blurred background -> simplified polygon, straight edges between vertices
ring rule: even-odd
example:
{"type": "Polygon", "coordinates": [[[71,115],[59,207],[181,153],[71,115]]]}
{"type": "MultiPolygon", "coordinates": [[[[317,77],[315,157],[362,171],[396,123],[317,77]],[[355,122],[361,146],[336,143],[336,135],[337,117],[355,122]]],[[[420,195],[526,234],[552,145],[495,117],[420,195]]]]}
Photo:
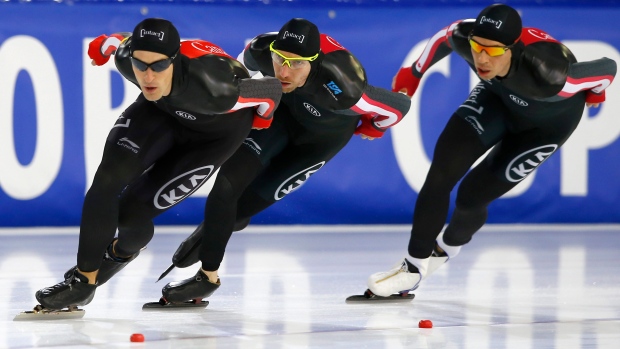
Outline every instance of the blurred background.
{"type": "MultiPolygon", "coordinates": [[[[251,38],[262,33],[276,31],[293,16],[308,19],[354,54],[364,65],[370,84],[389,89],[395,72],[418,57],[427,40],[442,28],[459,19],[475,18],[480,10],[493,2],[477,0],[321,0],[214,0],[198,1],[182,0],[160,1],[137,0],[7,1],[0,3],[0,194],[0,227],[58,227],[79,225],[83,199],[100,160],[106,135],[118,116],[136,97],[140,90],[122,78],[111,61],[103,67],[92,67],[86,52],[90,41],[99,35],[132,30],[143,18],[160,17],[173,21],[184,39],[204,38],[236,57],[251,38]]],[[[413,108],[403,121],[381,139],[370,142],[355,137],[341,153],[299,189],[253,219],[252,224],[410,224],[417,193],[423,184],[436,140],[446,122],[478,80],[461,58],[451,54],[426,74],[413,100],[413,108]]],[[[607,90],[607,101],[598,109],[585,110],[582,122],[568,143],[523,183],[490,206],[489,223],[620,223],[620,141],[620,84],[617,80],[607,90]]],[[[606,57],[620,62],[620,32],[614,22],[620,17],[620,1],[519,0],[502,2],[515,7],[522,15],[524,26],[540,28],[568,46],[580,61],[606,57]]],[[[204,202],[210,188],[209,182],[200,191],[155,219],[158,225],[194,225],[202,220],[204,202]]]]}

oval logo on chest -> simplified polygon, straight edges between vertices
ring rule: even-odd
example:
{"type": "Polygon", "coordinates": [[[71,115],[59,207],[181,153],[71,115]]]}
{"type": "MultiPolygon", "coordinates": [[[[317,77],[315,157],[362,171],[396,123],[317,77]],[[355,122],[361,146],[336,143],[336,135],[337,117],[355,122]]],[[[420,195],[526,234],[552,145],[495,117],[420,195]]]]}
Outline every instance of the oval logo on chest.
{"type": "Polygon", "coordinates": [[[183,111],[176,111],[176,115],[177,115],[185,119],[192,120],[196,120],[196,117],[191,114],[188,113],[183,111]]]}
{"type": "Polygon", "coordinates": [[[303,104],[306,109],[313,115],[318,117],[321,116],[320,112],[313,106],[310,104],[306,102],[303,103],[303,104]]]}
{"type": "Polygon", "coordinates": [[[518,97],[511,94],[510,96],[509,94],[510,99],[514,102],[520,106],[528,106],[528,103],[518,97]]]}

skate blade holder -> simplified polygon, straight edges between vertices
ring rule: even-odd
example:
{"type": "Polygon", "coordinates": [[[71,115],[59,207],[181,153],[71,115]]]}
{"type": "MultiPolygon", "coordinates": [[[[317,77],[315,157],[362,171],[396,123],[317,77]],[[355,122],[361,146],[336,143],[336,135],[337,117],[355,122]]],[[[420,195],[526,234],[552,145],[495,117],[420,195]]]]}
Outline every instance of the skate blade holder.
{"type": "Polygon", "coordinates": [[[66,309],[60,310],[56,310],[46,309],[40,305],[36,305],[32,311],[25,311],[20,313],[16,315],[13,321],[27,321],[50,320],[58,320],[79,319],[83,317],[85,313],[84,309],[80,309],[76,306],[71,306],[66,309]]]}
{"type": "Polygon", "coordinates": [[[201,299],[196,299],[187,301],[180,303],[175,303],[167,302],[163,299],[159,299],[161,300],[157,302],[149,302],[144,304],[142,308],[144,310],[182,309],[195,308],[201,308],[203,309],[207,307],[210,301],[205,301],[201,299]]]}
{"type": "Polygon", "coordinates": [[[367,290],[361,295],[354,295],[346,298],[346,303],[358,303],[369,303],[367,302],[376,303],[400,303],[411,302],[415,298],[415,294],[406,292],[402,293],[397,293],[386,297],[378,296],[373,293],[369,290],[367,290]]]}

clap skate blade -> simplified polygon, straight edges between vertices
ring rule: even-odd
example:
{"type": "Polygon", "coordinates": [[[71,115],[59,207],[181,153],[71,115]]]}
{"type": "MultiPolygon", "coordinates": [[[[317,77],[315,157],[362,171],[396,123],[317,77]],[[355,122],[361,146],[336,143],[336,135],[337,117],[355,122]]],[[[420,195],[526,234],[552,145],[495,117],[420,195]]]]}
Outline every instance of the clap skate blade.
{"type": "Polygon", "coordinates": [[[79,319],[83,317],[86,312],[82,309],[77,308],[77,306],[71,306],[66,309],[60,310],[55,310],[47,309],[40,305],[36,305],[32,311],[26,311],[22,312],[15,316],[14,321],[26,321],[49,320],[58,320],[79,319]]]}
{"type": "Polygon", "coordinates": [[[388,303],[399,303],[410,302],[415,298],[415,294],[411,293],[399,293],[393,294],[387,297],[378,296],[373,293],[368,288],[363,295],[354,295],[346,298],[346,303],[361,303],[365,302],[388,303]]]}
{"type": "Polygon", "coordinates": [[[196,299],[187,301],[180,303],[174,303],[168,302],[163,298],[156,302],[149,302],[144,304],[142,308],[144,310],[172,309],[189,308],[205,308],[209,305],[209,301],[205,301],[201,299],[196,299]]]}

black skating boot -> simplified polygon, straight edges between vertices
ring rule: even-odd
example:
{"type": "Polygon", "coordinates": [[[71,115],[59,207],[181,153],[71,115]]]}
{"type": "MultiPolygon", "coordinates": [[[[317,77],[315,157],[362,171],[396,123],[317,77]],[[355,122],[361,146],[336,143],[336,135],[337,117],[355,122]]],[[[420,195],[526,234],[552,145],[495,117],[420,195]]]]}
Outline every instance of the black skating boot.
{"type": "Polygon", "coordinates": [[[208,276],[203,273],[200,269],[195,276],[178,282],[172,282],[163,287],[162,292],[162,300],[166,303],[181,303],[189,300],[202,299],[210,296],[219,288],[220,284],[219,278],[216,284],[208,280],[208,276]]]}
{"type": "Polygon", "coordinates": [[[72,306],[83,306],[89,304],[94,297],[97,285],[92,284],[88,284],[88,278],[80,273],[76,268],[72,269],[70,275],[64,281],[52,286],[40,290],[36,292],[35,296],[38,302],[44,307],[48,309],[60,310],[72,306]]]}
{"type": "MultiPolygon", "coordinates": [[[[117,239],[116,237],[110,244],[104,253],[103,260],[97,275],[97,286],[101,286],[114,276],[115,274],[119,272],[128,264],[132,261],[139,255],[140,251],[127,258],[123,258],[117,257],[114,253],[113,249],[114,243],[117,239]]],[[[65,273],[65,278],[67,278],[77,266],[74,266],[65,273]]]]}

